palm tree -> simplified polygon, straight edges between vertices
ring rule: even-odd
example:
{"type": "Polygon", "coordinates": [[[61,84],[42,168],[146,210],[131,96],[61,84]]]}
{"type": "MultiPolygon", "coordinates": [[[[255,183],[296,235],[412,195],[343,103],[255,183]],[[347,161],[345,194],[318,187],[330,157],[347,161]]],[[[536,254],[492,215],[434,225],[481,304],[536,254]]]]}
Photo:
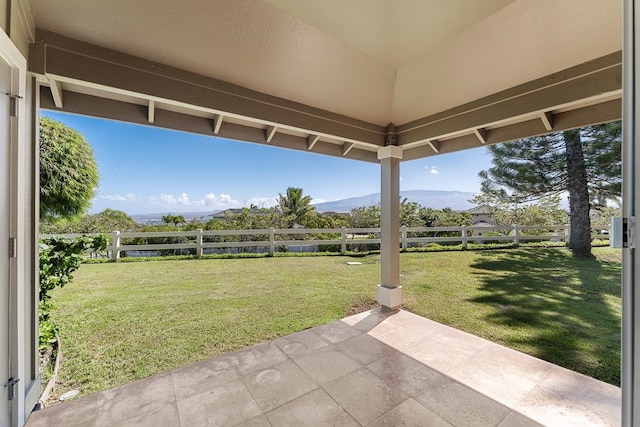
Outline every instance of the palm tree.
{"type": "Polygon", "coordinates": [[[310,205],[312,198],[309,196],[303,196],[303,188],[298,188],[288,187],[285,195],[279,194],[277,201],[279,208],[287,222],[288,228],[293,228],[295,224],[301,224],[304,219],[315,212],[315,208],[310,205]]]}

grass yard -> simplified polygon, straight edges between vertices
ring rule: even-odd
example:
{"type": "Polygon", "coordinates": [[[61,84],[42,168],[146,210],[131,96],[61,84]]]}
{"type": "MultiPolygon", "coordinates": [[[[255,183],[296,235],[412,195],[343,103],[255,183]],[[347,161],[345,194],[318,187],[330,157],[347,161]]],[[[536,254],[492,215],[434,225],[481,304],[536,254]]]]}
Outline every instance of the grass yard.
{"type": "MultiPolygon", "coordinates": [[[[110,264],[84,264],[77,273],[73,283],[53,292],[54,318],[61,330],[63,360],[56,390],[58,394],[77,388],[84,394],[102,390],[250,345],[342,318],[374,303],[379,275],[379,256],[356,258],[364,265],[348,266],[349,257],[310,257],[161,261],[110,264]]],[[[620,295],[620,252],[609,248],[595,248],[596,260],[575,260],[566,250],[537,248],[488,251],[405,253],[401,257],[406,310],[505,345],[613,384],[619,385],[621,304],[620,295]]]]}

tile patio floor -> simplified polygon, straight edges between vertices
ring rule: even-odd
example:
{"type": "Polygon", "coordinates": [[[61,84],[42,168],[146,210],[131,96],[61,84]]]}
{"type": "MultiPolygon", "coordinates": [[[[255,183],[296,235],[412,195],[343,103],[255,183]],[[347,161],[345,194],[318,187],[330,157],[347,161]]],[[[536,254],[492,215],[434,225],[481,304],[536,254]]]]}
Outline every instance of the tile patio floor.
{"type": "Polygon", "coordinates": [[[299,426],[551,426],[620,426],[620,389],[402,310],[388,314],[376,309],[282,338],[35,412],[29,417],[28,427],[51,426],[299,426]]]}

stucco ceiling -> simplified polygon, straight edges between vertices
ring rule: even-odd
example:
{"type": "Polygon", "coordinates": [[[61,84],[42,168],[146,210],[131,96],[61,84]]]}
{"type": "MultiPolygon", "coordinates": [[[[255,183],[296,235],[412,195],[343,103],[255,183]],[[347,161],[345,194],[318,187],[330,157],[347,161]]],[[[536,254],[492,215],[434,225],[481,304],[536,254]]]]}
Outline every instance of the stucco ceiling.
{"type": "Polygon", "coordinates": [[[307,23],[352,46],[386,65],[397,69],[417,59],[436,48],[447,40],[494,13],[515,0],[487,0],[483,1],[467,0],[349,0],[328,0],[309,2],[297,0],[263,0],[287,13],[300,18],[307,23]]]}
{"type": "Polygon", "coordinates": [[[401,124],[618,50],[621,46],[620,0],[400,0],[307,1],[293,0],[191,0],[187,1],[159,0],[29,0],[37,27],[273,95],[381,125],[391,122],[401,124]]]}

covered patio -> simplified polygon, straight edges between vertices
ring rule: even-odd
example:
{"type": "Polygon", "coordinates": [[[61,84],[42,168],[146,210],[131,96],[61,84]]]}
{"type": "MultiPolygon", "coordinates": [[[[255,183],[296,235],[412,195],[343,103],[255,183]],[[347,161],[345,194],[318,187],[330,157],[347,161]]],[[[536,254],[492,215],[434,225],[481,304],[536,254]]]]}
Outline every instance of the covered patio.
{"type": "Polygon", "coordinates": [[[153,426],[395,426],[404,425],[427,426],[615,426],[621,423],[621,394],[618,388],[402,310],[392,312],[376,309],[265,343],[36,412],[30,417],[27,426],[153,426]]]}
{"type": "MultiPolygon", "coordinates": [[[[278,423],[278,413],[335,414],[346,423],[370,424],[379,417],[416,414],[457,425],[475,413],[489,425],[537,422],[554,425],[562,422],[635,425],[640,386],[636,369],[637,325],[635,228],[636,102],[637,9],[635,0],[625,0],[625,57],[622,51],[623,27],[622,0],[417,0],[395,1],[199,0],[187,1],[0,0],[0,93],[7,95],[0,118],[5,154],[0,189],[3,218],[0,229],[1,246],[0,271],[10,272],[1,279],[0,344],[10,360],[0,368],[3,381],[0,425],[24,426],[38,399],[40,383],[37,361],[38,115],[41,108],[147,125],[379,164],[381,196],[381,263],[379,283],[372,283],[381,305],[396,314],[372,313],[325,326],[290,337],[167,374],[31,415],[33,426],[49,417],[110,423],[109,406],[115,416],[176,418],[184,425],[191,425],[185,402],[226,390],[216,387],[218,377],[248,400],[229,425],[249,421],[278,423]],[[613,388],[398,310],[403,301],[399,260],[400,162],[621,119],[623,90],[625,94],[624,239],[623,416],[617,415],[620,396],[613,388]],[[318,370],[311,361],[325,350],[351,366],[336,378],[326,378],[339,364],[318,370]],[[405,363],[427,377],[412,390],[402,381],[405,363]],[[181,389],[179,378],[188,378],[190,369],[205,378],[202,390],[181,389]],[[272,381],[290,376],[295,396],[268,389],[272,381]],[[119,401],[129,388],[138,397],[119,401]],[[360,402],[369,388],[377,392],[360,402]],[[378,403],[364,412],[357,406],[378,403]],[[344,391],[355,385],[361,394],[344,391]]],[[[212,414],[231,408],[223,400],[206,411],[212,414]]]]}

